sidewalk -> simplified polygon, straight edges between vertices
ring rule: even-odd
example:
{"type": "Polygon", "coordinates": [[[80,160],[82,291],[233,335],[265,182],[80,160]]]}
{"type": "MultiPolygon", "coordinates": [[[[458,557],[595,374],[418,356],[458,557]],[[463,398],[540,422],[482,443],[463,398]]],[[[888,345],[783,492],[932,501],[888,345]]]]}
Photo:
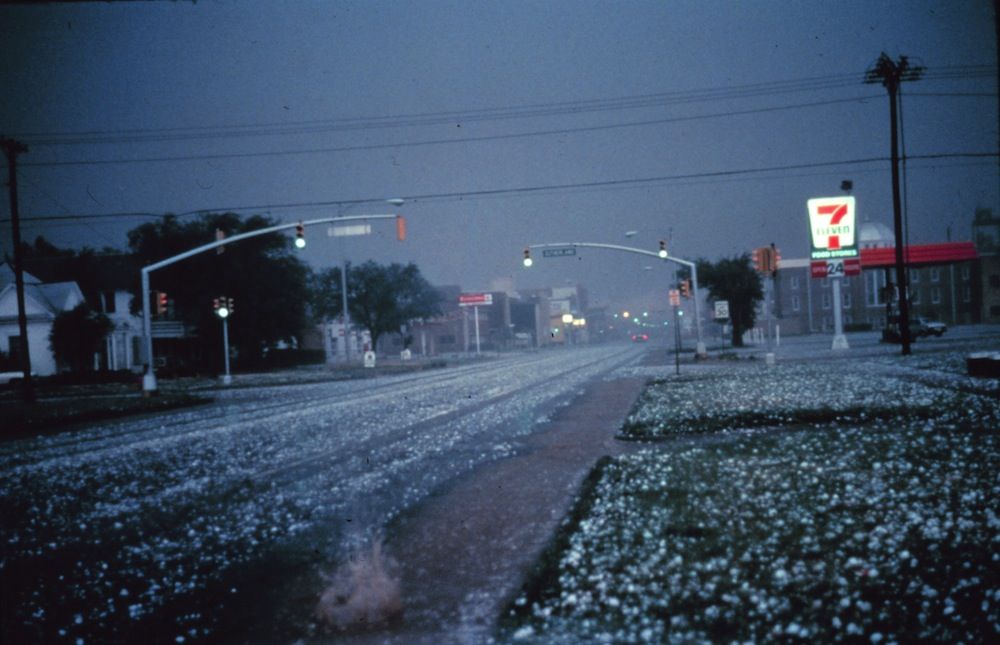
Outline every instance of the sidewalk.
{"type": "Polygon", "coordinates": [[[635,446],[614,441],[613,437],[644,386],[645,379],[631,378],[592,383],[582,395],[527,440],[527,447],[516,456],[478,468],[431,497],[389,528],[386,548],[399,567],[405,609],[402,623],[389,629],[335,640],[358,643],[479,643],[491,638],[495,621],[505,604],[512,598],[566,516],[585,477],[600,457],[629,450],[635,446]]]}

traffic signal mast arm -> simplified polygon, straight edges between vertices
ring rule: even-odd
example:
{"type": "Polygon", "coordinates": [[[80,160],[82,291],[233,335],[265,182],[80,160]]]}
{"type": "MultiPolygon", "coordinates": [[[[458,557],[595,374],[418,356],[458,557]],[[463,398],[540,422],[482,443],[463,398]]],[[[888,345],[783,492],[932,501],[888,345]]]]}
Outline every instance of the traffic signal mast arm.
{"type": "MultiPolygon", "coordinates": [[[[530,259],[530,249],[539,249],[563,247],[584,248],[596,248],[620,251],[653,257],[685,266],[690,269],[694,293],[694,302],[696,327],[698,347],[698,353],[702,355],[704,346],[702,339],[701,326],[701,320],[699,308],[697,268],[695,262],[685,260],[672,256],[665,257],[662,253],[626,246],[602,243],[570,242],[566,243],[556,243],[534,244],[525,247],[525,258],[530,259]]],[[[665,243],[660,246],[665,251],[665,243]]]]}
{"type": "MultiPolygon", "coordinates": [[[[242,240],[293,228],[348,221],[393,219],[400,220],[402,216],[395,214],[370,214],[361,215],[330,217],[278,225],[239,234],[211,242],[141,268],[141,284],[143,304],[143,332],[145,340],[145,359],[148,367],[149,383],[144,382],[144,389],[156,390],[153,367],[151,311],[149,273],[204,252],[226,245],[230,245],[242,240]]],[[[401,230],[405,233],[405,228],[400,229],[397,224],[397,231],[401,230]]]]}

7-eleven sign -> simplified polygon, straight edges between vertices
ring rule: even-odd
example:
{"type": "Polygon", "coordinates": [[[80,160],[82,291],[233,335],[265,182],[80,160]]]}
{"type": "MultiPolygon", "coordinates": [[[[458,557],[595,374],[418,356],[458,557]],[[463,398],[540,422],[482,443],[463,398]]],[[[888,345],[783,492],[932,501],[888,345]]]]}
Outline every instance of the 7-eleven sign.
{"type": "Polygon", "coordinates": [[[825,259],[854,257],[858,255],[856,236],[855,197],[851,196],[828,198],[816,198],[808,200],[807,204],[809,213],[812,247],[812,259],[825,259]]]}

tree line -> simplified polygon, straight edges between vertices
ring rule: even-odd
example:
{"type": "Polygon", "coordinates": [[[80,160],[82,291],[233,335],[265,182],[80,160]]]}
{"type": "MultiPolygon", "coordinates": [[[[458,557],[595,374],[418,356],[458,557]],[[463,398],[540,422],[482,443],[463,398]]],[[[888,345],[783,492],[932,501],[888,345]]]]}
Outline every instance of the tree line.
{"type": "MultiPolygon", "coordinates": [[[[304,328],[341,315],[340,267],[314,271],[300,259],[288,237],[278,233],[249,238],[215,251],[205,252],[151,273],[151,289],[165,293],[169,303],[166,318],[182,323],[192,333],[185,341],[198,369],[217,369],[222,363],[222,348],[218,338],[219,323],[212,302],[222,296],[233,299],[235,312],[228,320],[231,346],[239,367],[262,365],[265,355],[280,344],[296,346],[304,328]]],[[[128,253],[111,248],[70,250],[57,248],[43,238],[22,246],[25,269],[46,282],[76,280],[87,299],[75,310],[59,314],[50,333],[49,343],[61,366],[86,370],[112,327],[101,304],[103,295],[115,289],[132,293],[130,308],[133,314],[141,313],[140,268],[215,240],[219,230],[227,237],[279,224],[269,217],[220,213],[185,219],[170,215],[128,231],[128,253]]],[[[369,261],[348,270],[348,311],[354,324],[368,329],[374,345],[385,334],[402,333],[409,322],[438,314],[437,293],[423,277],[417,265],[369,261]]]]}

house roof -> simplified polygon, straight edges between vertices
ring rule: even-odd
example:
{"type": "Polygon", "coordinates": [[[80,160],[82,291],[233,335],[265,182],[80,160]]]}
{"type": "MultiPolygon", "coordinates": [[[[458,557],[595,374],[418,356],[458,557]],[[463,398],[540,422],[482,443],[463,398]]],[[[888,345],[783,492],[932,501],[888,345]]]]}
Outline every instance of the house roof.
{"type": "MultiPolygon", "coordinates": [[[[13,268],[7,263],[0,263],[0,291],[9,284],[15,284],[15,274],[13,268]]],[[[40,284],[41,282],[38,278],[27,272],[23,272],[23,279],[26,285],[31,284],[40,284]]]]}
{"type": "MultiPolygon", "coordinates": [[[[24,272],[25,288],[25,298],[30,300],[53,317],[64,311],[70,310],[83,300],[83,295],[77,283],[72,281],[42,284],[36,277],[24,272]]],[[[14,274],[7,264],[0,264],[0,299],[8,297],[14,297],[15,287],[14,274]]],[[[26,305],[26,310],[32,312],[32,307],[26,305]]],[[[14,311],[18,309],[15,304],[14,311]]]]}

